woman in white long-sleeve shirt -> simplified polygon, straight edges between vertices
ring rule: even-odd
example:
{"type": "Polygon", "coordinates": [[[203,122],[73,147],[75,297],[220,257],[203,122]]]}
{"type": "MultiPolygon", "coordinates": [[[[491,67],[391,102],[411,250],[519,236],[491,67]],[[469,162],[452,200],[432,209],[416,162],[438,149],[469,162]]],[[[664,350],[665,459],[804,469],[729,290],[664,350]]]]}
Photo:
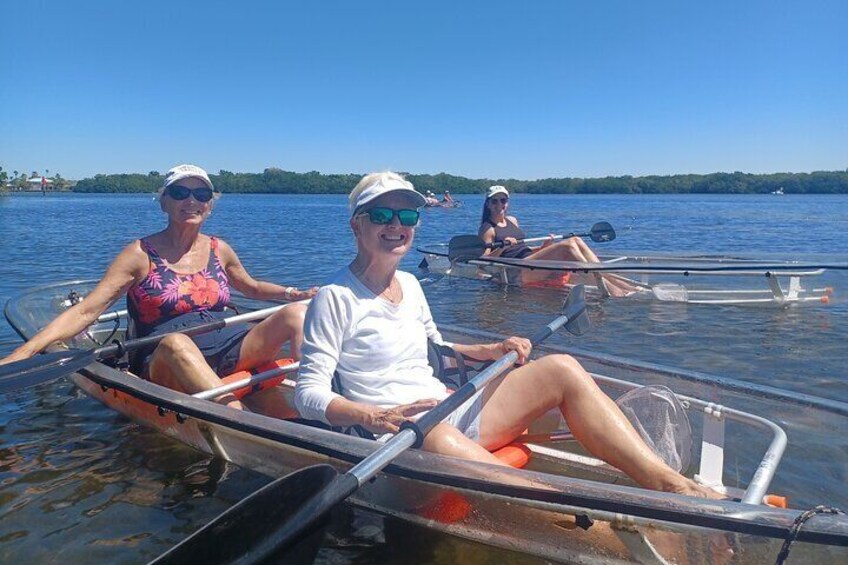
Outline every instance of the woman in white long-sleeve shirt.
{"type": "MultiPolygon", "coordinates": [[[[449,391],[433,374],[427,360],[427,338],[443,344],[420,286],[412,275],[397,270],[399,262],[411,248],[424,199],[409,182],[393,172],[367,174],[350,193],[351,226],[359,251],[350,265],[336,274],[315,296],[306,314],[301,365],[294,401],[301,416],[337,426],[360,425],[378,436],[396,433],[403,422],[435,406],[449,391]],[[342,395],[332,390],[333,374],[338,372],[342,395]]],[[[477,360],[494,360],[511,351],[517,351],[520,366],[478,393],[428,434],[422,447],[426,450],[496,464],[503,464],[489,452],[510,442],[546,411],[558,406],[576,438],[593,454],[616,466],[646,488],[713,497],[718,495],[670,469],[647,447],[612,400],[604,394],[574,358],[564,355],[549,355],[525,364],[531,351],[530,341],[512,336],[501,343],[469,345],[451,344],[459,353],[477,360]]]]}

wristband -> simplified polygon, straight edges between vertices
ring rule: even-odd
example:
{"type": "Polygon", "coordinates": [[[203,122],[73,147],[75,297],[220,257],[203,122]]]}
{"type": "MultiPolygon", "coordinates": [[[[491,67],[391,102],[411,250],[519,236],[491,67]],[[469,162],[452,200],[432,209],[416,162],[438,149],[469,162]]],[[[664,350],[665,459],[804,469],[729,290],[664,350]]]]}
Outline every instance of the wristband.
{"type": "Polygon", "coordinates": [[[286,287],[284,291],[284,295],[286,299],[291,299],[293,295],[293,293],[296,289],[293,287],[286,287]]]}

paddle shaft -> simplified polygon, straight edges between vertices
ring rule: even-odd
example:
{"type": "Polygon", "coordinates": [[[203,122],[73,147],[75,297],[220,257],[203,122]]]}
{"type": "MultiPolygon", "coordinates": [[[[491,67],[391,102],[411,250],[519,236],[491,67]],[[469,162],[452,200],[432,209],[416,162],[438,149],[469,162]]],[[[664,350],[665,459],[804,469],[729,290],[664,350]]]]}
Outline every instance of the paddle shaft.
{"type": "Polygon", "coordinates": [[[194,394],[192,396],[199,399],[211,399],[249,386],[253,386],[288,373],[293,372],[298,370],[300,364],[297,362],[258,373],[230,383],[194,394]]]}
{"type": "MultiPolygon", "coordinates": [[[[580,234],[570,233],[572,234],[563,234],[545,237],[524,238],[516,241],[515,245],[524,244],[542,243],[546,241],[557,241],[573,237],[585,237],[591,234],[588,233],[580,234]]],[[[498,241],[490,244],[486,244],[486,247],[492,249],[497,249],[509,246],[510,245],[503,241],[498,241]]]]}
{"type": "MultiPolygon", "coordinates": [[[[546,241],[557,241],[574,237],[589,237],[596,242],[604,242],[614,240],[616,236],[613,227],[607,222],[598,222],[592,226],[588,232],[563,234],[545,237],[527,238],[517,240],[516,244],[522,244],[543,243],[546,241]]],[[[507,246],[506,242],[500,241],[486,244],[486,248],[495,249],[507,246]]]]}
{"type": "MultiPolygon", "coordinates": [[[[507,242],[501,241],[485,243],[482,238],[476,235],[458,235],[450,239],[448,246],[448,258],[453,262],[458,260],[465,261],[478,258],[488,249],[500,249],[508,246],[507,242]]],[[[574,237],[589,237],[596,242],[607,242],[612,241],[617,237],[613,228],[608,222],[598,222],[592,226],[588,232],[553,236],[553,240],[559,240],[574,237]]],[[[516,244],[543,242],[552,238],[550,237],[544,238],[526,238],[517,240],[516,244]]]]}
{"type": "MultiPolygon", "coordinates": [[[[96,349],[80,350],[60,350],[32,357],[0,366],[0,392],[44,383],[74,372],[96,361],[121,356],[126,352],[155,345],[170,334],[162,334],[116,343],[96,349]]],[[[189,328],[179,333],[191,336],[216,330],[233,324],[253,321],[267,317],[286,306],[286,304],[213,321],[189,328]]]]}
{"type": "MultiPolygon", "coordinates": [[[[191,336],[206,333],[239,323],[245,323],[265,318],[284,308],[286,304],[276,306],[243,314],[217,320],[195,326],[180,332],[173,332],[191,336]]],[[[134,350],[157,344],[169,334],[161,334],[130,340],[124,343],[117,343],[94,350],[93,357],[100,359],[110,358],[118,355],[122,355],[125,351],[134,350]]]]}

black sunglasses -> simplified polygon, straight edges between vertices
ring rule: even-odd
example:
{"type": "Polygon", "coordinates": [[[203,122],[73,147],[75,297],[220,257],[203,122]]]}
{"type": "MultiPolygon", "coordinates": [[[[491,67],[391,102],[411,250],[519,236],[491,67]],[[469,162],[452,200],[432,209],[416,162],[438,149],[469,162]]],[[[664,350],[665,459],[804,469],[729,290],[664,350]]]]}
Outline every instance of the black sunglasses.
{"type": "Polygon", "coordinates": [[[361,215],[368,215],[370,222],[377,225],[386,225],[390,224],[395,216],[397,216],[400,224],[409,227],[417,225],[420,215],[420,211],[413,209],[403,209],[397,210],[385,207],[377,207],[364,211],[361,215]]]}
{"type": "Polygon", "coordinates": [[[190,196],[193,196],[196,201],[205,203],[211,200],[215,194],[209,187],[202,187],[193,189],[180,185],[171,185],[166,188],[166,192],[172,199],[180,201],[186,199],[190,196]]]}
{"type": "Polygon", "coordinates": [[[503,197],[499,198],[490,198],[490,201],[502,204],[504,204],[508,203],[509,199],[508,197],[503,197]]]}

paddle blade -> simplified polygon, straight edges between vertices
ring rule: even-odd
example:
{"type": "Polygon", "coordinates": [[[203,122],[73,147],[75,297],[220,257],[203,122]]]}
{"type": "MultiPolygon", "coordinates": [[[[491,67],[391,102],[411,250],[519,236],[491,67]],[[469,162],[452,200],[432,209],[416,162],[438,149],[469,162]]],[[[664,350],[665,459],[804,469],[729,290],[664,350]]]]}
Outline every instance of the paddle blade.
{"type": "Polygon", "coordinates": [[[610,223],[606,222],[598,222],[592,226],[589,235],[593,242],[606,242],[613,241],[616,237],[615,231],[610,223]]]}
{"type": "Polygon", "coordinates": [[[478,236],[474,235],[460,235],[452,237],[449,243],[448,257],[451,262],[460,261],[479,258],[484,252],[486,248],[485,242],[478,236]]]}
{"type": "Polygon", "coordinates": [[[584,285],[578,285],[571,290],[563,306],[563,313],[569,318],[564,327],[570,333],[577,336],[582,335],[588,331],[591,325],[590,320],[586,312],[585,293],[584,285]]]}
{"type": "Polygon", "coordinates": [[[688,292],[685,286],[673,283],[660,283],[652,286],[651,291],[657,299],[661,301],[678,302],[688,302],[688,292]]]}
{"type": "Polygon", "coordinates": [[[229,563],[255,563],[274,557],[287,564],[312,563],[321,545],[329,514],[325,512],[301,528],[297,536],[282,539],[279,530],[281,524],[288,524],[317,495],[323,492],[339,475],[333,467],[326,465],[315,465],[295,472],[275,480],[242,500],[154,561],[150,565],[202,563],[206,565],[229,563]]]}
{"type": "Polygon", "coordinates": [[[96,358],[95,352],[90,350],[68,350],[39,355],[19,361],[0,366],[0,392],[5,392],[51,381],[72,373],[94,362],[96,358]]]}

